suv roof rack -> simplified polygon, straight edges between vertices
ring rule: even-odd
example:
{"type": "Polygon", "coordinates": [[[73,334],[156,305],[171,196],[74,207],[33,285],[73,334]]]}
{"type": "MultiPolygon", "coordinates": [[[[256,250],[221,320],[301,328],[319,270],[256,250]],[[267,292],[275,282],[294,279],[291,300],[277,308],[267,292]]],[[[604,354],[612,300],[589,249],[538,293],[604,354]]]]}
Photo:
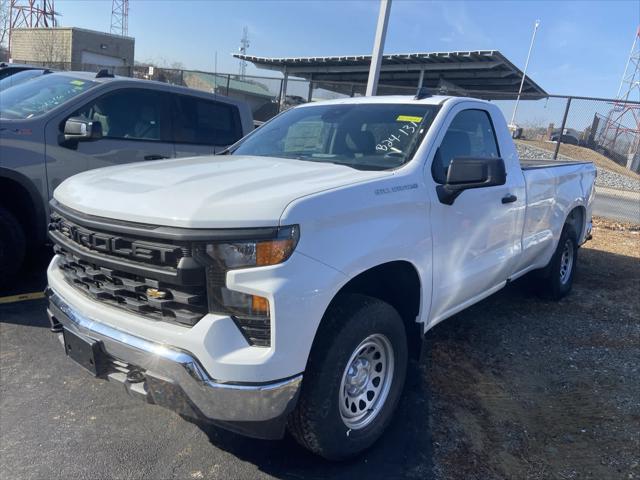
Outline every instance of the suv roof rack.
{"type": "Polygon", "coordinates": [[[102,69],[98,71],[95,77],[96,78],[114,78],[114,74],[109,72],[107,69],[102,69]]]}

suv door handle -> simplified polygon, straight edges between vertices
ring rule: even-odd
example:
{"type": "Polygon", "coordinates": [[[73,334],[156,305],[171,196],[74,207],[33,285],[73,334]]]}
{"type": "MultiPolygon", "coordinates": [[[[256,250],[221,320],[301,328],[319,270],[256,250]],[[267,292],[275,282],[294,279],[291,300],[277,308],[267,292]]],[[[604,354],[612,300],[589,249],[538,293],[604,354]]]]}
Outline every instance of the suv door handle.
{"type": "Polygon", "coordinates": [[[165,156],[157,154],[152,154],[144,156],[144,160],[157,160],[170,158],[167,156],[165,156]]]}
{"type": "Polygon", "coordinates": [[[516,201],[517,201],[517,196],[512,194],[509,194],[502,198],[502,202],[503,204],[512,203],[516,201]]]}

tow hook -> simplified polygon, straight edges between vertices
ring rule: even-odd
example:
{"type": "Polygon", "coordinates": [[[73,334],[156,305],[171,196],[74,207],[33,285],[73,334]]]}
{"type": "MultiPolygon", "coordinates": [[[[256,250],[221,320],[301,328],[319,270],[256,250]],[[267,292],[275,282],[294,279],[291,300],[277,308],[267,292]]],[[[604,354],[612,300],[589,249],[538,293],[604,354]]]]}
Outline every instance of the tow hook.
{"type": "MultiPolygon", "coordinates": [[[[53,315],[51,311],[47,308],[47,315],[50,322],[50,331],[54,333],[59,333],[63,331],[63,326],[53,315]]],[[[45,297],[50,298],[53,293],[52,288],[46,287],[43,293],[44,293],[45,297]]]]}
{"type": "Polygon", "coordinates": [[[137,369],[132,369],[134,370],[131,370],[127,373],[126,378],[127,382],[132,383],[139,383],[144,381],[145,377],[142,371],[137,369]]]}

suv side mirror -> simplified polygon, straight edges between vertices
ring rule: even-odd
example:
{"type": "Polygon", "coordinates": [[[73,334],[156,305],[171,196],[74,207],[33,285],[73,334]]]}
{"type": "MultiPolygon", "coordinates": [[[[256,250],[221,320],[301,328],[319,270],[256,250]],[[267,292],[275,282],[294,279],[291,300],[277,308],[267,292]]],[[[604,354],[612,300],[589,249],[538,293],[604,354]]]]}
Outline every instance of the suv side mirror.
{"type": "Polygon", "coordinates": [[[71,117],[64,123],[64,138],[65,142],[92,141],[102,138],[102,124],[98,121],[91,121],[81,117],[71,117]]]}
{"type": "Polygon", "coordinates": [[[464,190],[478,188],[502,185],[506,184],[506,171],[503,159],[496,158],[457,157],[452,160],[449,167],[445,184],[437,186],[437,192],[440,202],[447,205],[452,205],[454,201],[464,190]]]}

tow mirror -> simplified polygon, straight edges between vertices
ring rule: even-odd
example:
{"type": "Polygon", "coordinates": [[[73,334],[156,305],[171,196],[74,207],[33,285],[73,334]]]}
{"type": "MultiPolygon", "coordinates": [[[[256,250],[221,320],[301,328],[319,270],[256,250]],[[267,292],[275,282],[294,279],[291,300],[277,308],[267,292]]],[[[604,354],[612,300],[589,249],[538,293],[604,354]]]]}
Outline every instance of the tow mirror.
{"type": "Polygon", "coordinates": [[[449,166],[446,181],[443,185],[438,185],[437,190],[438,197],[441,203],[448,205],[452,205],[455,200],[464,190],[478,188],[502,185],[506,184],[506,171],[503,159],[496,158],[457,157],[452,160],[449,166]]]}
{"type": "Polygon", "coordinates": [[[91,121],[81,117],[71,117],[65,122],[64,129],[64,138],[65,142],[92,141],[102,138],[102,124],[98,121],[91,121]]]}

